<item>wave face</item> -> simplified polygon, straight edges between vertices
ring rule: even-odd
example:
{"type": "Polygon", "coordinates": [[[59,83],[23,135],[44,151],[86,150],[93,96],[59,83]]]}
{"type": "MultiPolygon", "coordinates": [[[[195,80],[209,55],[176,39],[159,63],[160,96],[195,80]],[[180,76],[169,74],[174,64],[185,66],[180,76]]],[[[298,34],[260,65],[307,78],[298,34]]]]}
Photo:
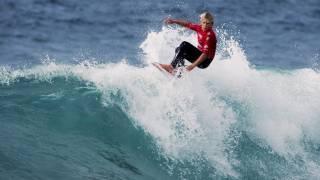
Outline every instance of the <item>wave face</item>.
{"type": "Polygon", "coordinates": [[[108,63],[102,64],[86,61],[76,65],[58,64],[48,58],[43,64],[23,69],[14,69],[2,66],[0,70],[0,112],[1,116],[0,137],[0,179],[227,179],[320,179],[320,160],[319,155],[320,145],[320,110],[320,75],[316,70],[310,69],[285,70],[273,69],[258,69],[250,65],[243,50],[237,41],[222,30],[219,30],[220,48],[214,61],[205,71],[197,69],[179,79],[166,77],[149,63],[156,61],[166,63],[173,57],[173,50],[182,39],[194,43],[195,36],[177,29],[163,28],[160,32],[150,32],[140,47],[144,53],[139,67],[127,64],[125,60],[120,63],[108,63]]]}

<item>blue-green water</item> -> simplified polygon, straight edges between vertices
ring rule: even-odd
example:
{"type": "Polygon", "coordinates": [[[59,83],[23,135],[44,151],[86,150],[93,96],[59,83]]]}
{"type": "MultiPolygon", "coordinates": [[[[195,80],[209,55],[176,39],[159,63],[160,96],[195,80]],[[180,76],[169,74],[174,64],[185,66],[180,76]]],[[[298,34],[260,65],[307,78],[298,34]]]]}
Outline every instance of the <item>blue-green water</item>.
{"type": "Polygon", "coordinates": [[[0,2],[0,147],[0,179],[149,179],[205,179],[320,179],[320,130],[320,105],[319,42],[319,1],[255,1],[249,2],[227,1],[198,2],[190,1],[137,1],[99,1],[85,2],[52,0],[48,1],[5,1],[0,2]],[[196,37],[193,33],[174,26],[167,27],[160,22],[166,15],[197,21],[197,14],[206,8],[215,13],[219,44],[216,58],[206,70],[196,69],[179,79],[167,77],[149,64],[155,61],[166,63],[172,59],[175,47],[183,40],[196,44],[196,37]]]}

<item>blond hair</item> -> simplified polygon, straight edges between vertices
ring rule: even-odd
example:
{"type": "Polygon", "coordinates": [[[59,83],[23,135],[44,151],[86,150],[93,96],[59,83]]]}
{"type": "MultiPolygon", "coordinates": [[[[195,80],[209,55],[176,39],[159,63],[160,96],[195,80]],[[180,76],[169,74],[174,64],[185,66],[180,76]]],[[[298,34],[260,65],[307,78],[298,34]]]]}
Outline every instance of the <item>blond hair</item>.
{"type": "Polygon", "coordinates": [[[200,13],[200,18],[203,18],[207,20],[213,24],[214,24],[214,18],[212,14],[210,12],[206,11],[204,12],[201,14],[200,13]]]}

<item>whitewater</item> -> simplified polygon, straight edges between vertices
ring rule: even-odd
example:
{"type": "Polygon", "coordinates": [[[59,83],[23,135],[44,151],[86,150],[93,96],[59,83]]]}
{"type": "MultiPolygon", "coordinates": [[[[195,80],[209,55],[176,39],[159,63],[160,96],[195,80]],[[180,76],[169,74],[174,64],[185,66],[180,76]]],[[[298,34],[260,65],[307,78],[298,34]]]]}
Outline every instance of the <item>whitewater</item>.
{"type": "Polygon", "coordinates": [[[152,62],[168,63],[174,55],[174,50],[183,39],[195,45],[195,35],[177,28],[164,27],[159,31],[150,31],[140,46],[142,53],[139,65],[132,65],[127,58],[118,63],[99,63],[89,59],[76,64],[66,64],[58,63],[48,56],[41,65],[23,68],[0,67],[0,112],[2,124],[0,136],[1,143],[0,148],[1,169],[0,179],[120,179],[320,179],[320,159],[318,155],[320,148],[320,109],[320,75],[317,69],[306,68],[300,69],[277,69],[256,67],[250,64],[245,52],[240,43],[223,29],[218,29],[219,47],[216,57],[210,66],[205,70],[197,69],[191,72],[185,72],[182,78],[169,78],[151,65],[152,62]]]}

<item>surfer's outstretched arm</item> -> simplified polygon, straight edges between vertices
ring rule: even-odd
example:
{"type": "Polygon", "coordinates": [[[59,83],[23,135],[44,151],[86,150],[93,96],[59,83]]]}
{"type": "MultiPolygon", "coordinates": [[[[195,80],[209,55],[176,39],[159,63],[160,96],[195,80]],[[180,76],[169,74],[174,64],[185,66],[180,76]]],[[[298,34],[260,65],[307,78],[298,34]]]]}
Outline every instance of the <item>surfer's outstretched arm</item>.
{"type": "Polygon", "coordinates": [[[177,24],[184,27],[187,27],[188,23],[189,24],[191,23],[188,21],[177,19],[168,18],[163,21],[167,24],[177,24]]]}

